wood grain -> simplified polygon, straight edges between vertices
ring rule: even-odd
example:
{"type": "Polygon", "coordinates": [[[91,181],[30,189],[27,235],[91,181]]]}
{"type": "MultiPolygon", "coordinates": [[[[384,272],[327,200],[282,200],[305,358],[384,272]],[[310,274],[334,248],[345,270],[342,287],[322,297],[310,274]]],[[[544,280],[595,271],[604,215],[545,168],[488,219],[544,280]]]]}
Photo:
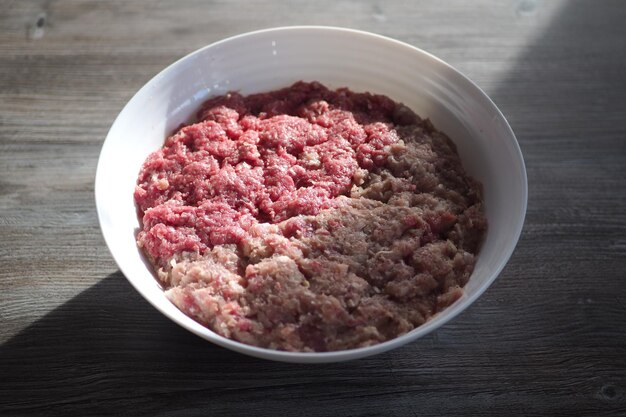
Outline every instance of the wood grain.
{"type": "Polygon", "coordinates": [[[195,415],[426,416],[503,415],[626,416],[626,116],[626,8],[621,1],[478,1],[474,2],[324,1],[162,1],[0,0],[0,383],[0,415],[195,415]],[[165,66],[199,47],[239,32],[290,24],[320,24],[352,27],[391,36],[428,50],[460,69],[487,91],[509,119],[526,159],[530,191],[526,225],[516,252],[498,280],[483,297],[458,318],[435,333],[395,351],[352,362],[315,366],[273,363],[245,357],[214,346],[194,336],[164,318],[134,291],[118,270],[101,237],[94,207],[93,184],[99,149],[114,118],[134,92],[165,66]]]}

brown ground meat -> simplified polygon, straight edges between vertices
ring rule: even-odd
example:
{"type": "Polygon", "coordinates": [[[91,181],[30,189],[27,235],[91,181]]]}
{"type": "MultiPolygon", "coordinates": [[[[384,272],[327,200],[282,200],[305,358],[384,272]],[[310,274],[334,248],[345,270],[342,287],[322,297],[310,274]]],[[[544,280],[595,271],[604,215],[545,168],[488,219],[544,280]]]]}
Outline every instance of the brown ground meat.
{"type": "Polygon", "coordinates": [[[471,274],[486,227],[479,184],[465,173],[453,142],[406,107],[384,96],[341,89],[332,91],[318,83],[298,82],[289,88],[245,97],[233,92],[207,101],[198,114],[198,122],[181,128],[166,140],[164,147],[148,157],[140,173],[134,197],[144,224],[136,239],[155,269],[168,297],[180,310],[219,334],[247,344],[286,351],[329,351],[369,346],[407,333],[459,298],[471,274]]]}

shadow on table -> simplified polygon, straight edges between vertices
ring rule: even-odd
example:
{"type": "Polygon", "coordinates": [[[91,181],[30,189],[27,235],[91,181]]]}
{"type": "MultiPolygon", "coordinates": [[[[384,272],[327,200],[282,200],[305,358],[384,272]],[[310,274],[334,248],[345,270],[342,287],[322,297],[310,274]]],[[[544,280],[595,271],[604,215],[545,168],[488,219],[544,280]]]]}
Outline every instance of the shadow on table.
{"type": "Polygon", "coordinates": [[[218,386],[223,378],[257,361],[215,346],[191,334],[170,321],[149,305],[131,286],[120,271],[107,277],[32,324],[0,347],[1,388],[4,384],[13,391],[12,398],[4,398],[0,403],[11,409],[45,410],[49,406],[61,407],[65,404],[86,402],[92,405],[93,401],[128,396],[141,396],[148,391],[153,395],[167,395],[179,390],[196,376],[202,380],[209,374],[217,377],[213,385],[218,386]]]}
{"type": "Polygon", "coordinates": [[[271,390],[273,398],[267,398],[268,412],[272,411],[271,402],[276,401],[275,412],[280,413],[280,400],[297,401],[314,387],[320,399],[324,399],[325,385],[334,380],[341,380],[341,369],[348,370],[379,368],[375,373],[389,374],[388,359],[376,359],[374,366],[368,359],[332,365],[302,365],[270,362],[241,355],[214,345],[181,328],[163,316],[138,294],[121,273],[117,271],[81,293],[29,326],[0,347],[0,415],[11,415],[21,413],[44,414],[48,412],[73,415],[81,411],[98,414],[119,413],[122,408],[141,407],[141,412],[149,414],[166,408],[171,411],[172,402],[181,408],[197,406],[201,410],[226,413],[233,409],[245,410],[247,405],[237,400],[244,391],[246,399],[260,403],[271,390]]]}

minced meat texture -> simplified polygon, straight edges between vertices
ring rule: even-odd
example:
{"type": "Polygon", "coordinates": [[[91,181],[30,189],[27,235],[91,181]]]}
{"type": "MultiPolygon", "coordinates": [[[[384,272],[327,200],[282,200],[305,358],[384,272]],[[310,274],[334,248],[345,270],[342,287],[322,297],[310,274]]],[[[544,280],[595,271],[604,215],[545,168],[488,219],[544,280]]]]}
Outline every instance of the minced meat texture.
{"type": "Polygon", "coordinates": [[[290,351],[317,352],[350,349],[376,344],[409,332],[458,299],[471,274],[486,227],[480,185],[465,173],[453,142],[405,106],[380,95],[353,92],[345,88],[332,91],[318,83],[298,82],[289,88],[245,97],[235,92],[210,99],[200,109],[197,122],[181,128],[166,140],[164,147],[149,156],[141,169],[134,196],[143,221],[136,241],[153,265],[169,299],[183,312],[222,336],[255,346],[290,351]]]}

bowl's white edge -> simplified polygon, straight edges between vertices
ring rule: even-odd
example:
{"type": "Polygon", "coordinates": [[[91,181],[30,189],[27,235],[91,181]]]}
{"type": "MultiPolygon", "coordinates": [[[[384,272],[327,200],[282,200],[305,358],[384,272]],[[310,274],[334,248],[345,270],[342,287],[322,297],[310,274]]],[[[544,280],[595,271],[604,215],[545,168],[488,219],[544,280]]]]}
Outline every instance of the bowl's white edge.
{"type": "MultiPolygon", "coordinates": [[[[161,71],[137,92],[126,105],[125,109],[145,89],[165,72],[190,56],[201,53],[204,49],[239,38],[261,33],[280,31],[299,30],[329,30],[376,38],[390,42],[422,54],[457,73],[478,92],[504,124],[505,128],[514,140],[514,145],[523,173],[522,195],[523,193],[523,214],[514,231],[514,241],[509,250],[494,270],[489,278],[468,297],[464,297],[455,304],[462,303],[462,308],[456,308],[454,312],[445,316],[437,317],[412,331],[399,337],[374,346],[333,352],[313,353],[285,352],[255,347],[247,345],[219,336],[208,329],[199,331],[195,326],[180,322],[166,312],[162,312],[157,306],[135,283],[125,272],[123,266],[116,262],[118,266],[133,286],[147,301],[173,321],[197,335],[221,346],[241,353],[260,358],[286,362],[315,363],[336,362],[360,358],[383,352],[417,339],[431,331],[442,326],[454,318],[483,294],[498,276],[510,258],[521,235],[527,209],[528,190],[527,175],[522,153],[516,138],[508,122],[500,110],[484,91],[469,78],[444,61],[424,50],[403,42],[377,34],[353,29],[327,26],[289,26],[264,29],[233,36],[213,43],[195,51],[181,58],[161,71]]],[[[99,183],[103,180],[100,174],[100,160],[97,167],[94,193],[99,221],[102,225],[102,210],[98,204],[98,197],[99,183]]],[[[110,250],[110,239],[105,231],[101,229],[105,241],[110,250]]],[[[106,149],[107,143],[106,138],[101,150],[106,149]]],[[[117,117],[112,126],[117,123],[117,117]]],[[[447,308],[453,309],[454,305],[447,308]]]]}

